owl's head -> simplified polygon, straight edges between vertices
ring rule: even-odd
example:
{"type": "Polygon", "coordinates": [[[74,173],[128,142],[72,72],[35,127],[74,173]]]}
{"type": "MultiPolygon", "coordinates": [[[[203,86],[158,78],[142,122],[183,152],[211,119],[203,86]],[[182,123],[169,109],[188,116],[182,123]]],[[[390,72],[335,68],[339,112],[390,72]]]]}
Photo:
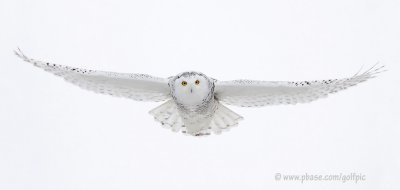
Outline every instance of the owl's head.
{"type": "Polygon", "coordinates": [[[213,79],[208,78],[207,76],[201,73],[191,71],[193,72],[184,72],[177,75],[171,78],[169,82],[169,85],[171,89],[171,93],[174,99],[178,102],[187,105],[198,105],[210,99],[214,94],[214,84],[213,79]]]}

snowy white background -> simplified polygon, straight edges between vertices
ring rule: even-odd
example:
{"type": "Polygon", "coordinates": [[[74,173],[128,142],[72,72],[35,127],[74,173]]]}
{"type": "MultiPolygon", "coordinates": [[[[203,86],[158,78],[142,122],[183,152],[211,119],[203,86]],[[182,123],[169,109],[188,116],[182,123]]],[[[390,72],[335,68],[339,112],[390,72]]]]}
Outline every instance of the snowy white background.
{"type": "Polygon", "coordinates": [[[315,189],[398,189],[400,173],[399,65],[400,61],[400,0],[372,0],[304,1],[288,0],[274,1],[252,0],[245,1],[219,0],[188,1],[176,0],[122,1],[42,0],[0,0],[0,189],[8,190],[85,189],[315,189]],[[147,112],[160,104],[138,102],[95,94],[78,88],[19,60],[11,51],[18,46],[31,57],[71,66],[108,71],[146,73],[164,78],[188,70],[197,70],[220,80],[240,79],[279,80],[306,80],[339,78],[353,75],[362,65],[370,66],[379,61],[387,66],[389,71],[370,81],[310,104],[256,108],[229,107],[246,118],[237,127],[222,135],[203,138],[192,138],[163,129],[147,112]],[[366,174],[366,182],[301,182],[275,181],[275,174],[346,174],[353,172],[366,174]]]}

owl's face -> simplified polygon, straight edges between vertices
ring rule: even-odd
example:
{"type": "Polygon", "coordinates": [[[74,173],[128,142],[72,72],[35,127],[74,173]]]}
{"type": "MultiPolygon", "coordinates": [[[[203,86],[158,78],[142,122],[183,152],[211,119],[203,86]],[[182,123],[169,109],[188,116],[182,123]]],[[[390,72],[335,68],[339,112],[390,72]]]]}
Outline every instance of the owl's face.
{"type": "Polygon", "coordinates": [[[171,90],[173,97],[180,103],[187,105],[198,105],[209,99],[213,94],[213,81],[203,74],[196,72],[184,72],[172,78],[170,82],[171,90]]]}

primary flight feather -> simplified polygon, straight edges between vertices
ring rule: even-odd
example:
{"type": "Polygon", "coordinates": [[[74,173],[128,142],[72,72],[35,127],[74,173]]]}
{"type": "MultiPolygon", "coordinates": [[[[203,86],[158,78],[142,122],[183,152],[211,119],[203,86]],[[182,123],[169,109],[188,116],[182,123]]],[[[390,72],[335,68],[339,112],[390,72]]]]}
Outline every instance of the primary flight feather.
{"type": "Polygon", "coordinates": [[[310,102],[355,85],[374,77],[383,70],[384,66],[375,66],[362,73],[358,73],[350,78],[294,82],[286,81],[264,81],[246,80],[218,81],[199,72],[184,72],[170,78],[161,78],[143,74],[118,73],[83,69],[44,62],[29,58],[18,49],[15,54],[25,61],[63,78],[67,81],[84,89],[98,93],[127,98],[139,101],[166,101],[149,112],[158,122],[174,131],[196,136],[208,135],[212,133],[218,134],[238,124],[242,117],[225,106],[221,103],[244,107],[258,107],[270,105],[303,103],[310,102]]]}

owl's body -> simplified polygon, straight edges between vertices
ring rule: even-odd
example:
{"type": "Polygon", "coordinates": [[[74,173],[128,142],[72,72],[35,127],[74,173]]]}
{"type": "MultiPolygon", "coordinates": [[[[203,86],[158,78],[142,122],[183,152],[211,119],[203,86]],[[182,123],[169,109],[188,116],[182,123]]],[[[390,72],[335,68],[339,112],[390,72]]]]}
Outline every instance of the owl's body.
{"type": "Polygon", "coordinates": [[[235,126],[242,117],[225,107],[216,100],[214,90],[215,87],[214,80],[201,73],[191,71],[193,72],[184,72],[179,74],[174,77],[170,77],[168,84],[170,88],[172,99],[149,112],[155,117],[155,119],[163,125],[170,128],[174,131],[180,131],[184,133],[197,136],[208,135],[212,132],[218,134],[232,126],[235,126]],[[186,83],[184,86],[181,84],[186,83]]]}
{"type": "Polygon", "coordinates": [[[183,121],[183,127],[185,127],[188,134],[203,134],[204,130],[202,129],[207,129],[210,124],[212,118],[217,108],[217,105],[214,98],[214,82],[202,73],[192,72],[184,72],[182,73],[170,78],[169,85],[171,92],[172,97],[177,108],[179,114],[183,121]],[[181,85],[185,83],[187,85],[181,85]]]}
{"type": "Polygon", "coordinates": [[[212,133],[218,134],[229,129],[233,126],[237,126],[242,117],[222,104],[223,103],[244,107],[259,107],[271,105],[304,103],[313,101],[372,78],[382,71],[383,66],[379,67],[373,67],[361,74],[356,74],[352,77],[340,79],[322,80],[294,82],[286,81],[264,81],[246,80],[218,81],[199,72],[184,72],[170,78],[161,78],[143,74],[118,73],[81,69],[34,60],[27,57],[20,50],[15,52],[17,56],[34,65],[63,78],[68,81],[84,89],[103,94],[127,98],[139,101],[166,101],[149,112],[158,121],[164,126],[172,130],[195,136],[208,135],[212,133]]]}

